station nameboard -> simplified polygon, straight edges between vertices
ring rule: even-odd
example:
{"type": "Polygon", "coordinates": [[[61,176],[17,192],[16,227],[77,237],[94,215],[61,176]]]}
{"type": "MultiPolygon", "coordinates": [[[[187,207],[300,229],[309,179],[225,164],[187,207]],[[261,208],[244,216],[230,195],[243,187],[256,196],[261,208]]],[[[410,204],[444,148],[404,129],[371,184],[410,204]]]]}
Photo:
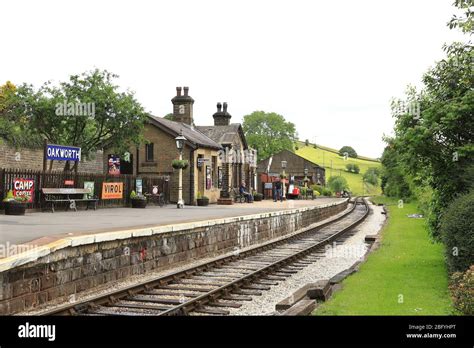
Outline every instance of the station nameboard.
{"type": "Polygon", "coordinates": [[[66,146],[50,144],[46,144],[46,158],[49,160],[75,161],[81,161],[81,148],[79,147],[66,146]]]}
{"type": "Polygon", "coordinates": [[[122,199],[123,197],[123,183],[121,182],[104,182],[102,186],[102,199],[122,199]]]}

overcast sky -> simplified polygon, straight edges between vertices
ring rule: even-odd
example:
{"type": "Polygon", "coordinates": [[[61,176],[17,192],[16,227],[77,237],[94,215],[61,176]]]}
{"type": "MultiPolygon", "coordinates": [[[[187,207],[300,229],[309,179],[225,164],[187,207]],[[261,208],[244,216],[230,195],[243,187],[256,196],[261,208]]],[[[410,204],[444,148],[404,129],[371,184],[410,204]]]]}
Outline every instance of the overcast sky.
{"type": "Polygon", "coordinates": [[[120,75],[119,86],[136,91],[136,97],[146,110],[161,117],[172,111],[171,99],[175,94],[175,86],[189,86],[191,96],[195,99],[194,110],[195,123],[199,125],[212,124],[217,101],[228,102],[233,122],[241,122],[243,116],[257,110],[277,112],[295,124],[300,138],[335,148],[351,144],[360,155],[379,157],[383,149],[382,134],[390,133],[393,125],[389,105],[391,96],[402,96],[408,83],[419,86],[422,74],[437,60],[443,59],[442,44],[461,38],[457,31],[449,30],[446,24],[454,13],[453,0],[341,1],[270,1],[256,0],[208,1],[204,0],[144,1],[16,1],[0,1],[0,21],[2,28],[2,51],[0,57],[0,83],[10,80],[15,83],[28,82],[38,86],[48,80],[56,81],[66,80],[68,76],[95,68],[106,69],[120,75]]]}

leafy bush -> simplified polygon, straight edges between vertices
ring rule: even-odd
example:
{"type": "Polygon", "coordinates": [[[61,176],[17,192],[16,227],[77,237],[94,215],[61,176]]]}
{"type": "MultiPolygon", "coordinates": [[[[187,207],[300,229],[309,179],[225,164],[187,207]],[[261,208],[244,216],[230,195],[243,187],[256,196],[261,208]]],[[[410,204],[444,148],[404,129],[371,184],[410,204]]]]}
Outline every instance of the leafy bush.
{"type": "Polygon", "coordinates": [[[198,192],[197,195],[197,199],[209,200],[209,198],[207,196],[203,195],[203,193],[202,192],[198,192]]]}
{"type": "Polygon", "coordinates": [[[357,154],[355,150],[352,147],[348,146],[343,146],[339,151],[339,155],[341,156],[345,156],[345,153],[347,153],[348,157],[355,158],[357,158],[357,154]]]}
{"type": "Polygon", "coordinates": [[[469,269],[464,273],[456,272],[452,274],[449,288],[450,289],[453,302],[455,308],[465,315],[474,315],[474,265],[471,265],[469,269]]]}
{"type": "Polygon", "coordinates": [[[340,192],[348,188],[347,180],[344,177],[340,176],[333,176],[329,178],[328,183],[328,184],[330,188],[333,192],[340,192]]]}
{"type": "Polygon", "coordinates": [[[313,190],[313,195],[316,197],[318,197],[322,194],[318,191],[313,190]]]}
{"type": "Polygon", "coordinates": [[[319,192],[317,193],[322,194],[323,188],[323,187],[319,185],[314,184],[310,187],[313,191],[314,192],[319,192]]]}
{"type": "Polygon", "coordinates": [[[375,186],[376,185],[378,184],[378,179],[380,174],[380,170],[379,169],[374,167],[371,167],[367,169],[363,176],[363,180],[364,182],[375,186]]]}
{"type": "Polygon", "coordinates": [[[133,189],[130,194],[130,199],[133,200],[146,200],[146,196],[137,194],[133,189]]]}
{"type": "Polygon", "coordinates": [[[305,187],[301,187],[300,192],[300,193],[302,196],[306,196],[307,190],[307,188],[305,187]]]}
{"type": "Polygon", "coordinates": [[[323,188],[322,193],[323,196],[332,196],[332,192],[331,190],[327,188],[323,188]]]}
{"type": "Polygon", "coordinates": [[[473,226],[474,216],[474,189],[467,194],[463,195],[455,199],[444,211],[440,220],[440,236],[446,247],[446,256],[449,271],[459,271],[464,272],[473,263],[474,247],[474,230],[473,226]]]}
{"type": "Polygon", "coordinates": [[[346,168],[348,172],[353,172],[357,174],[360,172],[360,167],[356,164],[355,164],[350,163],[346,165],[346,168]]]}
{"type": "Polygon", "coordinates": [[[14,200],[16,198],[13,195],[13,191],[11,190],[10,189],[7,193],[6,197],[3,200],[3,202],[6,202],[14,200]]]}

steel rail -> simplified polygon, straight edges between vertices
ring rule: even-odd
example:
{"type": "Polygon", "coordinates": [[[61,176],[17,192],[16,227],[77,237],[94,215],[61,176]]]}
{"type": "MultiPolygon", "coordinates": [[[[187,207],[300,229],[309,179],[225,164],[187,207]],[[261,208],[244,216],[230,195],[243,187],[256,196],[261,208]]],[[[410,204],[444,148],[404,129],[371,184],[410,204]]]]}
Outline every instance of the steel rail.
{"type": "MultiPolygon", "coordinates": [[[[307,229],[276,241],[270,241],[241,252],[237,255],[226,255],[213,260],[207,263],[191,267],[155,278],[139,284],[135,284],[109,293],[95,296],[73,304],[68,304],[41,312],[39,315],[74,315],[84,313],[89,309],[97,306],[108,305],[112,306],[115,302],[151,289],[162,286],[174,281],[191,276],[199,272],[208,270],[212,268],[221,266],[229,262],[236,261],[263,251],[266,251],[293,240],[302,238],[304,235],[312,233],[347,217],[353,213],[356,207],[358,198],[356,198],[351,209],[335,218],[330,219],[313,228],[307,229]]],[[[238,288],[239,283],[247,283],[260,274],[269,273],[274,269],[281,268],[281,265],[310,253],[316,248],[323,246],[329,243],[357,225],[366,217],[369,211],[366,200],[362,200],[366,207],[366,211],[364,215],[354,223],[322,241],[320,241],[310,247],[275,262],[270,265],[242,277],[207,293],[199,296],[181,304],[157,314],[158,315],[173,315],[186,314],[195,309],[207,303],[214,301],[238,288]]]]}

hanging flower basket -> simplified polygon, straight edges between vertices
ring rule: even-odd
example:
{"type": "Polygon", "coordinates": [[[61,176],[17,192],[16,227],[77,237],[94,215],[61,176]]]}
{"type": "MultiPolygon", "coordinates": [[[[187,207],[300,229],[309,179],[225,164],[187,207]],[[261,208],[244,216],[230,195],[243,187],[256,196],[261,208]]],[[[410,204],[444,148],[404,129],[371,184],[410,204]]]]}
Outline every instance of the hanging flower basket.
{"type": "Polygon", "coordinates": [[[188,167],[189,163],[187,160],[173,160],[172,162],[172,166],[173,168],[178,170],[179,169],[186,169],[188,167]]]}

